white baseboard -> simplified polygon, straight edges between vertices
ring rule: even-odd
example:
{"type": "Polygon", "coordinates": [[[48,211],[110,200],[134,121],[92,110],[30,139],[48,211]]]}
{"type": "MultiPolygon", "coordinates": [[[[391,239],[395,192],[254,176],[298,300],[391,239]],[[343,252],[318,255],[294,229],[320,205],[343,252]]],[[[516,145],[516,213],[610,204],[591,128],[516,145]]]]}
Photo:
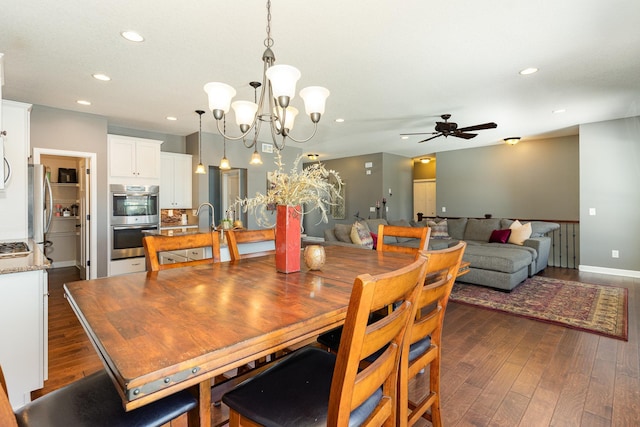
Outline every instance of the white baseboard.
{"type": "Polygon", "coordinates": [[[619,276],[623,276],[635,278],[640,278],[640,271],[628,270],[616,269],[601,267],[593,266],[579,265],[579,271],[586,272],[603,274],[610,275],[619,276]]]}
{"type": "Polygon", "coordinates": [[[74,260],[70,260],[72,261],[56,261],[52,262],[52,264],[51,268],[56,268],[67,267],[76,266],[76,261],[74,260]]]}

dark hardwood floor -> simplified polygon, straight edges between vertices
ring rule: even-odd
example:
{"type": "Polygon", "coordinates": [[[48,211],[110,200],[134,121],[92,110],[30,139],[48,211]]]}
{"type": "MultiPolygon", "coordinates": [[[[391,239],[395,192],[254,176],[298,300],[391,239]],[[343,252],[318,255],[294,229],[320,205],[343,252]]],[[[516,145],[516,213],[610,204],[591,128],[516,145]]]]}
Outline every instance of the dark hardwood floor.
{"type": "MultiPolygon", "coordinates": [[[[442,393],[443,422],[445,426],[640,426],[640,370],[639,361],[640,279],[579,272],[571,269],[547,268],[542,275],[570,280],[622,286],[629,288],[629,338],[627,342],[518,317],[450,302],[446,315],[443,340],[442,393]]],[[[79,279],[76,268],[61,268],[49,271],[49,378],[43,389],[33,393],[34,398],[102,368],[93,348],[62,294],[62,283],[79,279]]],[[[213,425],[223,423],[227,411],[223,407],[213,407],[213,425]]],[[[426,376],[413,382],[413,392],[419,393],[426,376]]],[[[172,426],[185,426],[187,421],[183,418],[173,422],[172,426]]],[[[430,425],[425,421],[418,425],[430,425]]]]}

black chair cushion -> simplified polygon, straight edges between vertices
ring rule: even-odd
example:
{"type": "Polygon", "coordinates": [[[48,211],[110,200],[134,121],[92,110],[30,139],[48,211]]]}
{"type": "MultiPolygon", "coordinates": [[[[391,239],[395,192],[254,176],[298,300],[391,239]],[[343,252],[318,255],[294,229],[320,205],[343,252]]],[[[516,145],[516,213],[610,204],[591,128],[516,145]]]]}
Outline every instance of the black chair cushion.
{"type": "MultiPolygon", "coordinates": [[[[223,396],[222,401],[241,415],[267,427],[284,426],[298,427],[305,426],[326,426],[329,397],[332,377],[336,359],[336,355],[317,348],[309,347],[296,352],[270,368],[243,383],[223,396]]],[[[382,390],[380,389],[351,413],[349,426],[358,426],[366,419],[382,398],[382,390]]]]}
{"type": "Polygon", "coordinates": [[[16,418],[19,426],[24,427],[103,427],[161,426],[195,407],[197,403],[196,399],[186,390],[177,393],[129,412],[124,411],[121,399],[106,371],[102,370],[79,380],[69,385],[45,395],[26,405],[16,411],[16,418]]]}

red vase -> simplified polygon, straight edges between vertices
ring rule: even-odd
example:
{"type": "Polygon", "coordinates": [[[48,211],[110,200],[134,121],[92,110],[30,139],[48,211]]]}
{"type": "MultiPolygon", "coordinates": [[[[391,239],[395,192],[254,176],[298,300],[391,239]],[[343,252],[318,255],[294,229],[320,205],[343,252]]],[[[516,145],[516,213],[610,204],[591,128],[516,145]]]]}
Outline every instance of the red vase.
{"type": "Polygon", "coordinates": [[[289,273],[300,271],[301,247],[301,231],[300,224],[302,213],[300,206],[291,206],[277,205],[276,234],[275,246],[276,250],[276,268],[278,272],[289,273]]]}

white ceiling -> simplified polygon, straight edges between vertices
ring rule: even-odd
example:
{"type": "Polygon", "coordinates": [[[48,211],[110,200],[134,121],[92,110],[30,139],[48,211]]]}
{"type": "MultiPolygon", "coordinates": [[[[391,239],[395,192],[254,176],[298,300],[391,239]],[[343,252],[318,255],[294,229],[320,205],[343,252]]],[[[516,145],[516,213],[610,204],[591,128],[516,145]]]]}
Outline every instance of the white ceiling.
{"type": "MultiPolygon", "coordinates": [[[[332,91],[316,137],[302,147],[305,153],[318,152],[325,159],[382,151],[412,157],[446,150],[495,144],[510,135],[526,139],[576,133],[578,124],[640,115],[640,0],[468,0],[446,1],[422,0],[327,0],[321,1],[273,0],[271,28],[277,62],[294,65],[303,72],[297,88],[321,84],[332,91]],[[450,113],[460,127],[495,121],[498,129],[480,131],[475,139],[439,138],[419,145],[420,136],[401,141],[399,133],[431,131],[442,113],[450,113]],[[529,76],[518,75],[519,69],[536,66],[541,71],[529,76]],[[552,114],[552,110],[567,109],[563,114],[552,114]]],[[[204,83],[222,80],[238,89],[238,99],[253,99],[252,80],[261,80],[266,20],[265,0],[170,1],[166,0],[32,0],[28,1],[0,0],[0,52],[4,52],[5,76],[3,98],[106,116],[111,125],[178,135],[188,135],[198,130],[197,109],[208,109],[204,83]],[[136,30],[147,39],[136,45],[119,37],[122,30],[136,30]],[[99,82],[90,76],[99,72],[111,75],[111,82],[99,82]],[[75,103],[80,98],[93,102],[88,108],[75,103]],[[174,123],[164,119],[170,115],[179,118],[174,123]]],[[[292,134],[301,139],[311,130],[299,99],[292,101],[301,111],[292,134]]],[[[203,130],[216,133],[211,113],[203,117],[203,130]]],[[[270,138],[264,129],[260,139],[270,138]]]]}

